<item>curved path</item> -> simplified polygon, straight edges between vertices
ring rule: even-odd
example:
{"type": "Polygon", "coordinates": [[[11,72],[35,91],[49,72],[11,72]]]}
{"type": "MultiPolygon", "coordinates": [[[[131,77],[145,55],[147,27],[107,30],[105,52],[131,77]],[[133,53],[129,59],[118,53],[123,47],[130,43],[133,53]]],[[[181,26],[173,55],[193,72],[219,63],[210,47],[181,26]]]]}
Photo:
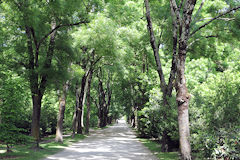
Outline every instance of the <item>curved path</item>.
{"type": "Polygon", "coordinates": [[[135,135],[127,125],[125,121],[121,119],[118,124],[116,124],[105,129],[101,130],[94,131],[91,135],[84,139],[66,148],[62,151],[45,159],[46,160],[157,160],[157,158],[142,144],[137,139],[135,135]]]}

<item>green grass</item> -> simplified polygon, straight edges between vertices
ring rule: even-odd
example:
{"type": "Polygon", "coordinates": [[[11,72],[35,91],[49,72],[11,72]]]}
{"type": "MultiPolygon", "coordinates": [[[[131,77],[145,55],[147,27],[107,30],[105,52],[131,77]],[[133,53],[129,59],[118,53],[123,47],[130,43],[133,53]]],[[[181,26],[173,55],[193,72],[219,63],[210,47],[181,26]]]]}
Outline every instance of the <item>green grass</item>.
{"type": "Polygon", "coordinates": [[[158,143],[148,139],[139,138],[140,141],[151,151],[160,159],[158,160],[176,160],[180,159],[178,157],[178,152],[161,152],[161,145],[158,143]]]}
{"type": "Polygon", "coordinates": [[[52,155],[64,149],[63,148],[73,143],[75,143],[82,139],[86,138],[85,137],[84,135],[75,135],[75,138],[73,139],[70,137],[72,136],[64,137],[64,142],[62,143],[58,143],[54,141],[54,135],[46,138],[44,138],[44,142],[40,144],[41,149],[36,151],[36,150],[31,149],[32,145],[33,144],[21,145],[15,145],[12,149],[13,152],[9,153],[2,153],[5,151],[6,147],[5,145],[0,145],[0,159],[3,159],[14,158],[14,160],[38,160],[47,157],[48,155],[52,155]]]}

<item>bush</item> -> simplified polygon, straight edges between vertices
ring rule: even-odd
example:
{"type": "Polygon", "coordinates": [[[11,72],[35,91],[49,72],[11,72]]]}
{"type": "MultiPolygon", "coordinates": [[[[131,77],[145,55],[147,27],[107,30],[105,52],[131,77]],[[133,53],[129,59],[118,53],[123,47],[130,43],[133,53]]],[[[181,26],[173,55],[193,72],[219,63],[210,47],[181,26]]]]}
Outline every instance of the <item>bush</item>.
{"type": "Polygon", "coordinates": [[[160,140],[164,139],[163,138],[164,131],[167,135],[166,140],[167,138],[168,147],[169,149],[173,148],[177,148],[178,134],[177,118],[177,114],[175,96],[171,97],[169,100],[170,105],[171,106],[167,107],[162,104],[162,100],[161,98],[162,96],[159,88],[153,88],[150,93],[150,97],[149,102],[142,110],[138,112],[139,120],[139,125],[138,129],[140,137],[149,138],[156,138],[160,140]]]}
{"type": "Polygon", "coordinates": [[[20,132],[24,132],[24,129],[17,128],[15,125],[11,124],[0,124],[0,141],[1,139],[0,143],[6,144],[7,146],[7,152],[10,152],[12,147],[12,145],[17,144],[23,144],[30,141],[31,139],[30,137],[23,134],[20,132]]]}
{"type": "Polygon", "coordinates": [[[217,74],[208,78],[207,82],[204,83],[200,86],[195,88],[193,93],[195,96],[191,102],[192,108],[191,113],[192,135],[193,151],[197,152],[201,152],[203,157],[208,158],[221,159],[231,159],[235,160],[240,158],[239,152],[240,122],[239,116],[240,110],[240,86],[239,73],[232,73],[229,71],[225,71],[225,72],[217,74]]]}

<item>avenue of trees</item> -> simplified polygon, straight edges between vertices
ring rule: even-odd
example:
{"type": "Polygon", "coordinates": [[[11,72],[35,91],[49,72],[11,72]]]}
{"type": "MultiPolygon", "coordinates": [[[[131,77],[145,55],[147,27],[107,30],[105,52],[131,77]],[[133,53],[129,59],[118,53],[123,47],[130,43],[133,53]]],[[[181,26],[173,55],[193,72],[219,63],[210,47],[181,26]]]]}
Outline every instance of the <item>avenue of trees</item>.
{"type": "Polygon", "coordinates": [[[38,149],[42,137],[52,134],[56,134],[55,142],[63,142],[63,133],[71,133],[72,137],[78,134],[88,134],[90,127],[96,127],[103,128],[125,115],[127,121],[137,132],[139,137],[156,139],[161,145],[161,152],[179,151],[181,160],[185,160],[209,158],[213,159],[236,160],[240,158],[240,32],[240,0],[109,0],[0,0],[0,143],[6,145],[9,152],[12,145],[33,142],[33,148],[38,149]]]}

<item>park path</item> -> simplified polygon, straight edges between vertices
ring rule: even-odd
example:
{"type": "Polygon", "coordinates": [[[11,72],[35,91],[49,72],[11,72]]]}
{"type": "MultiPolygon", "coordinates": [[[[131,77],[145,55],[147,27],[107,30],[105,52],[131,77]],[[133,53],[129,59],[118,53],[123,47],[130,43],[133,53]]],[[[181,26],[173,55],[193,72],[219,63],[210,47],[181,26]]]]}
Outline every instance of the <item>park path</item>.
{"type": "Polygon", "coordinates": [[[142,144],[137,139],[135,135],[131,129],[127,125],[125,121],[122,119],[117,122],[119,123],[102,130],[96,130],[86,138],[66,148],[62,151],[54,155],[49,156],[44,160],[157,160],[157,158],[142,144]]]}

